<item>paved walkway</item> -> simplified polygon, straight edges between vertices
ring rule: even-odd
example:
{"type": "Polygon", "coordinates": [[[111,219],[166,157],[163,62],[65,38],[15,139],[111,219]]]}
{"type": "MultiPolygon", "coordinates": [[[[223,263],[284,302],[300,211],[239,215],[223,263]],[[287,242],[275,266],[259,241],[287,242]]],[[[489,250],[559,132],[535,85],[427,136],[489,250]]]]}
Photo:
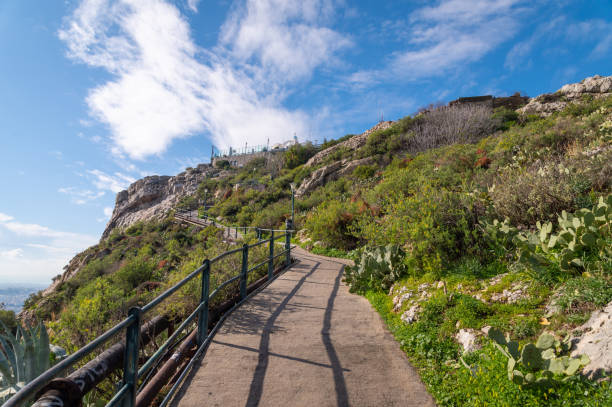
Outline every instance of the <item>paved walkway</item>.
{"type": "Polygon", "coordinates": [[[294,256],[298,259],[298,263],[232,314],[216,335],[205,357],[194,370],[173,404],[184,407],[222,406],[226,407],[241,406],[435,406],[434,402],[412,367],[376,312],[365,298],[351,294],[342,282],[343,264],[337,260],[310,254],[300,249],[295,249],[294,256]]]}

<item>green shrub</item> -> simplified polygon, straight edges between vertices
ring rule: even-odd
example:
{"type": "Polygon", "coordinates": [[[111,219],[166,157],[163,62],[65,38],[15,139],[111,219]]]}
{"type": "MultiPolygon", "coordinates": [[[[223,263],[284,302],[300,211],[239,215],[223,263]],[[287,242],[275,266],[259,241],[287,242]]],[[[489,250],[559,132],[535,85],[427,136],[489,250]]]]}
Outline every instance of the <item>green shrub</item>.
{"type": "Polygon", "coordinates": [[[231,166],[230,162],[227,160],[219,160],[215,162],[215,166],[216,168],[225,169],[229,169],[231,166]]]}
{"type": "Polygon", "coordinates": [[[312,238],[316,241],[322,241],[329,246],[347,250],[354,249],[360,240],[351,234],[350,229],[355,220],[358,213],[358,207],[356,203],[350,202],[343,202],[336,200],[331,200],[316,208],[314,212],[308,216],[305,226],[309,231],[312,238]]]}
{"type": "Polygon", "coordinates": [[[405,274],[406,270],[404,259],[405,253],[399,246],[393,245],[389,245],[382,247],[366,248],[362,251],[361,255],[352,267],[347,267],[345,273],[345,281],[349,284],[351,292],[364,292],[369,289],[378,290],[388,290],[394,282],[398,280],[405,274]]]}
{"type": "Polygon", "coordinates": [[[285,167],[289,169],[293,169],[304,163],[315,154],[317,150],[310,141],[303,144],[295,144],[290,147],[284,154],[284,159],[285,167]]]}
{"type": "Polygon", "coordinates": [[[353,171],[352,175],[357,178],[362,179],[368,179],[372,177],[376,174],[377,168],[376,166],[372,165],[360,165],[353,171]]]}
{"type": "Polygon", "coordinates": [[[470,198],[445,190],[436,189],[426,184],[421,186],[420,192],[409,196],[397,193],[388,197],[381,210],[382,218],[363,215],[359,217],[359,221],[352,229],[355,235],[372,244],[378,245],[393,244],[400,245],[405,248],[408,255],[408,265],[413,272],[422,273],[430,272],[439,277],[452,262],[466,254],[478,252],[477,237],[478,232],[474,228],[477,219],[474,205],[470,198]]]}
{"type": "Polygon", "coordinates": [[[609,279],[601,277],[577,277],[567,281],[559,291],[559,296],[555,302],[565,313],[569,313],[590,311],[606,305],[612,300],[612,283],[609,279]]]}

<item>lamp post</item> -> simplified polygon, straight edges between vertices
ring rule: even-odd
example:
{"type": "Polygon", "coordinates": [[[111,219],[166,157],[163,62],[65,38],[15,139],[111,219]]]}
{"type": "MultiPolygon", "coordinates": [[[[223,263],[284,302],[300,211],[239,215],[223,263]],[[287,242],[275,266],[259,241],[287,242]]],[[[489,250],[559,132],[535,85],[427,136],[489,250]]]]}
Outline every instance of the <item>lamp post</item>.
{"type": "Polygon", "coordinates": [[[292,209],[291,216],[291,226],[292,230],[295,226],[294,225],[294,204],[295,188],[295,184],[293,183],[290,184],[291,190],[291,211],[292,209]]]}
{"type": "Polygon", "coordinates": [[[204,190],[204,214],[206,219],[207,217],[207,211],[206,207],[207,199],[208,190],[206,187],[204,190]]]}

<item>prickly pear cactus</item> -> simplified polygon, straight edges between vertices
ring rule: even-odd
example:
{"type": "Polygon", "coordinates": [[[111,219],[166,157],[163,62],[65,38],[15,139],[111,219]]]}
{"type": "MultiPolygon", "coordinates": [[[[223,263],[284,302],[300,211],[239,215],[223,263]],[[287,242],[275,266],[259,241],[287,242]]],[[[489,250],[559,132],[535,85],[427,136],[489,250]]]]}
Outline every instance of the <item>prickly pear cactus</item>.
{"type": "Polygon", "coordinates": [[[544,333],[539,337],[535,344],[529,343],[520,348],[518,343],[510,340],[510,338],[497,329],[491,328],[487,335],[493,340],[496,346],[508,359],[507,368],[509,380],[519,385],[528,386],[535,385],[549,387],[556,381],[564,381],[575,375],[591,361],[585,354],[577,358],[571,358],[565,354],[569,351],[569,345],[556,339],[552,334],[544,333]]]}
{"type": "Polygon", "coordinates": [[[584,208],[572,214],[563,211],[558,218],[558,227],[554,228],[552,222],[536,223],[537,232],[520,232],[509,224],[507,220],[503,222],[496,221],[484,224],[484,228],[490,238],[498,242],[511,241],[518,248],[519,261],[531,268],[538,269],[556,264],[564,271],[585,271],[584,257],[595,254],[602,258],[612,256],[612,245],[610,244],[612,223],[612,194],[605,198],[601,197],[596,205],[589,209],[584,208]]]}
{"type": "Polygon", "coordinates": [[[384,246],[364,249],[361,256],[353,267],[347,267],[345,274],[345,280],[350,286],[351,292],[363,291],[372,288],[386,290],[390,288],[393,283],[403,276],[406,270],[404,262],[405,253],[398,245],[388,245],[384,246]]]}

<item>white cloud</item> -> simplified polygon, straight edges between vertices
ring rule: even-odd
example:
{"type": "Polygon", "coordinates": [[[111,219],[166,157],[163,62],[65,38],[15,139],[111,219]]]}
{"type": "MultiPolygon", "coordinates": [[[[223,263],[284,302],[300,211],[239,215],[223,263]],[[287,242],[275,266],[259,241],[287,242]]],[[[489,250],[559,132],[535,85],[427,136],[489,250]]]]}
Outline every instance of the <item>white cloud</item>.
{"type": "Polygon", "coordinates": [[[72,202],[78,205],[82,205],[101,197],[106,193],[103,191],[99,191],[95,192],[87,189],[83,190],[73,187],[66,187],[62,188],[59,188],[58,192],[66,194],[70,196],[72,202]]]}
{"type": "Polygon", "coordinates": [[[608,57],[610,52],[612,49],[612,22],[599,19],[594,19],[568,25],[564,31],[570,40],[584,42],[586,41],[594,43],[590,56],[592,58],[599,58],[608,57]]]}
{"type": "Polygon", "coordinates": [[[111,207],[105,207],[103,210],[104,215],[106,218],[110,218],[111,217],[113,212],[113,208],[111,207]]]}
{"type": "Polygon", "coordinates": [[[417,80],[422,78],[439,76],[462,66],[479,60],[502,43],[514,36],[520,25],[520,18],[525,10],[521,6],[527,3],[523,0],[443,0],[432,6],[423,7],[414,11],[406,23],[406,29],[409,33],[407,48],[391,55],[384,68],[357,72],[351,76],[350,81],[356,85],[367,84],[392,78],[402,80],[417,80]]]}
{"type": "Polygon", "coordinates": [[[330,0],[285,1],[281,0],[247,0],[244,9],[240,9],[233,13],[223,27],[221,36],[222,42],[230,48],[233,56],[239,61],[244,62],[253,58],[274,76],[290,80],[309,76],[315,68],[333,58],[336,51],[351,45],[351,41],[339,33],[321,24],[334,16],[335,4],[330,0]]]}
{"type": "Polygon", "coordinates": [[[133,177],[117,172],[113,176],[96,169],[92,170],[88,170],[87,172],[95,177],[93,184],[100,190],[107,190],[116,193],[126,189],[132,183],[136,181],[133,177]]]}
{"type": "Polygon", "coordinates": [[[19,248],[17,248],[10,250],[0,251],[0,258],[9,259],[11,260],[16,259],[23,256],[23,249],[19,248]]]}
{"type": "Polygon", "coordinates": [[[197,7],[200,0],[187,0],[187,4],[189,8],[190,9],[194,12],[196,12],[198,11],[197,7]]]}
{"type": "Polygon", "coordinates": [[[13,217],[5,214],[4,213],[0,213],[0,222],[5,222],[9,221],[13,219],[13,217]]]}
{"type": "Polygon", "coordinates": [[[4,232],[0,237],[0,281],[5,282],[48,282],[52,276],[62,273],[62,267],[78,252],[96,243],[97,239],[91,235],[55,230],[42,225],[17,221],[5,214],[0,225],[0,229],[4,232]],[[15,244],[21,247],[14,248],[15,244]]]}
{"type": "Polygon", "coordinates": [[[561,15],[550,19],[537,27],[529,38],[514,45],[507,55],[505,64],[506,68],[515,69],[519,66],[525,64],[532,52],[536,47],[549,50],[562,47],[566,48],[569,43],[590,43],[591,45],[585,48],[591,49],[590,57],[595,59],[599,58],[606,57],[612,49],[612,23],[602,20],[597,19],[580,22],[573,22],[566,16],[561,15]],[[559,41],[562,37],[565,41],[559,41]]]}
{"type": "Polygon", "coordinates": [[[267,68],[273,67],[283,72],[299,67],[296,76],[305,77],[342,45],[341,37],[329,29],[317,25],[318,18],[327,18],[331,11],[331,1],[315,1],[265,2],[275,7],[264,10],[271,15],[258,14],[253,19],[249,7],[261,8],[249,0],[244,9],[239,7],[225,27],[224,33],[235,31],[241,35],[236,43],[225,39],[223,44],[231,47],[230,52],[221,46],[215,48],[215,53],[200,48],[193,42],[187,21],[175,6],[164,0],[142,2],[127,0],[84,0],[66,21],[58,36],[67,44],[69,57],[89,65],[103,68],[112,74],[112,80],[91,90],[87,100],[92,117],[109,126],[115,155],[127,154],[135,160],[164,152],[174,140],[205,132],[211,133],[214,143],[223,148],[233,145],[242,145],[247,138],[250,144],[264,144],[269,137],[271,142],[288,140],[294,132],[305,135],[309,119],[303,112],[287,110],[280,105],[287,91],[281,84],[262,82],[267,68]],[[265,50],[262,41],[271,40],[270,33],[283,34],[282,38],[273,40],[275,49],[296,60],[285,62],[265,50]],[[253,41],[248,41],[247,31],[261,27],[262,22],[271,23],[271,28],[253,41]],[[255,56],[264,67],[251,64],[249,56],[255,56]],[[274,17],[285,18],[276,24],[274,17]]]}

